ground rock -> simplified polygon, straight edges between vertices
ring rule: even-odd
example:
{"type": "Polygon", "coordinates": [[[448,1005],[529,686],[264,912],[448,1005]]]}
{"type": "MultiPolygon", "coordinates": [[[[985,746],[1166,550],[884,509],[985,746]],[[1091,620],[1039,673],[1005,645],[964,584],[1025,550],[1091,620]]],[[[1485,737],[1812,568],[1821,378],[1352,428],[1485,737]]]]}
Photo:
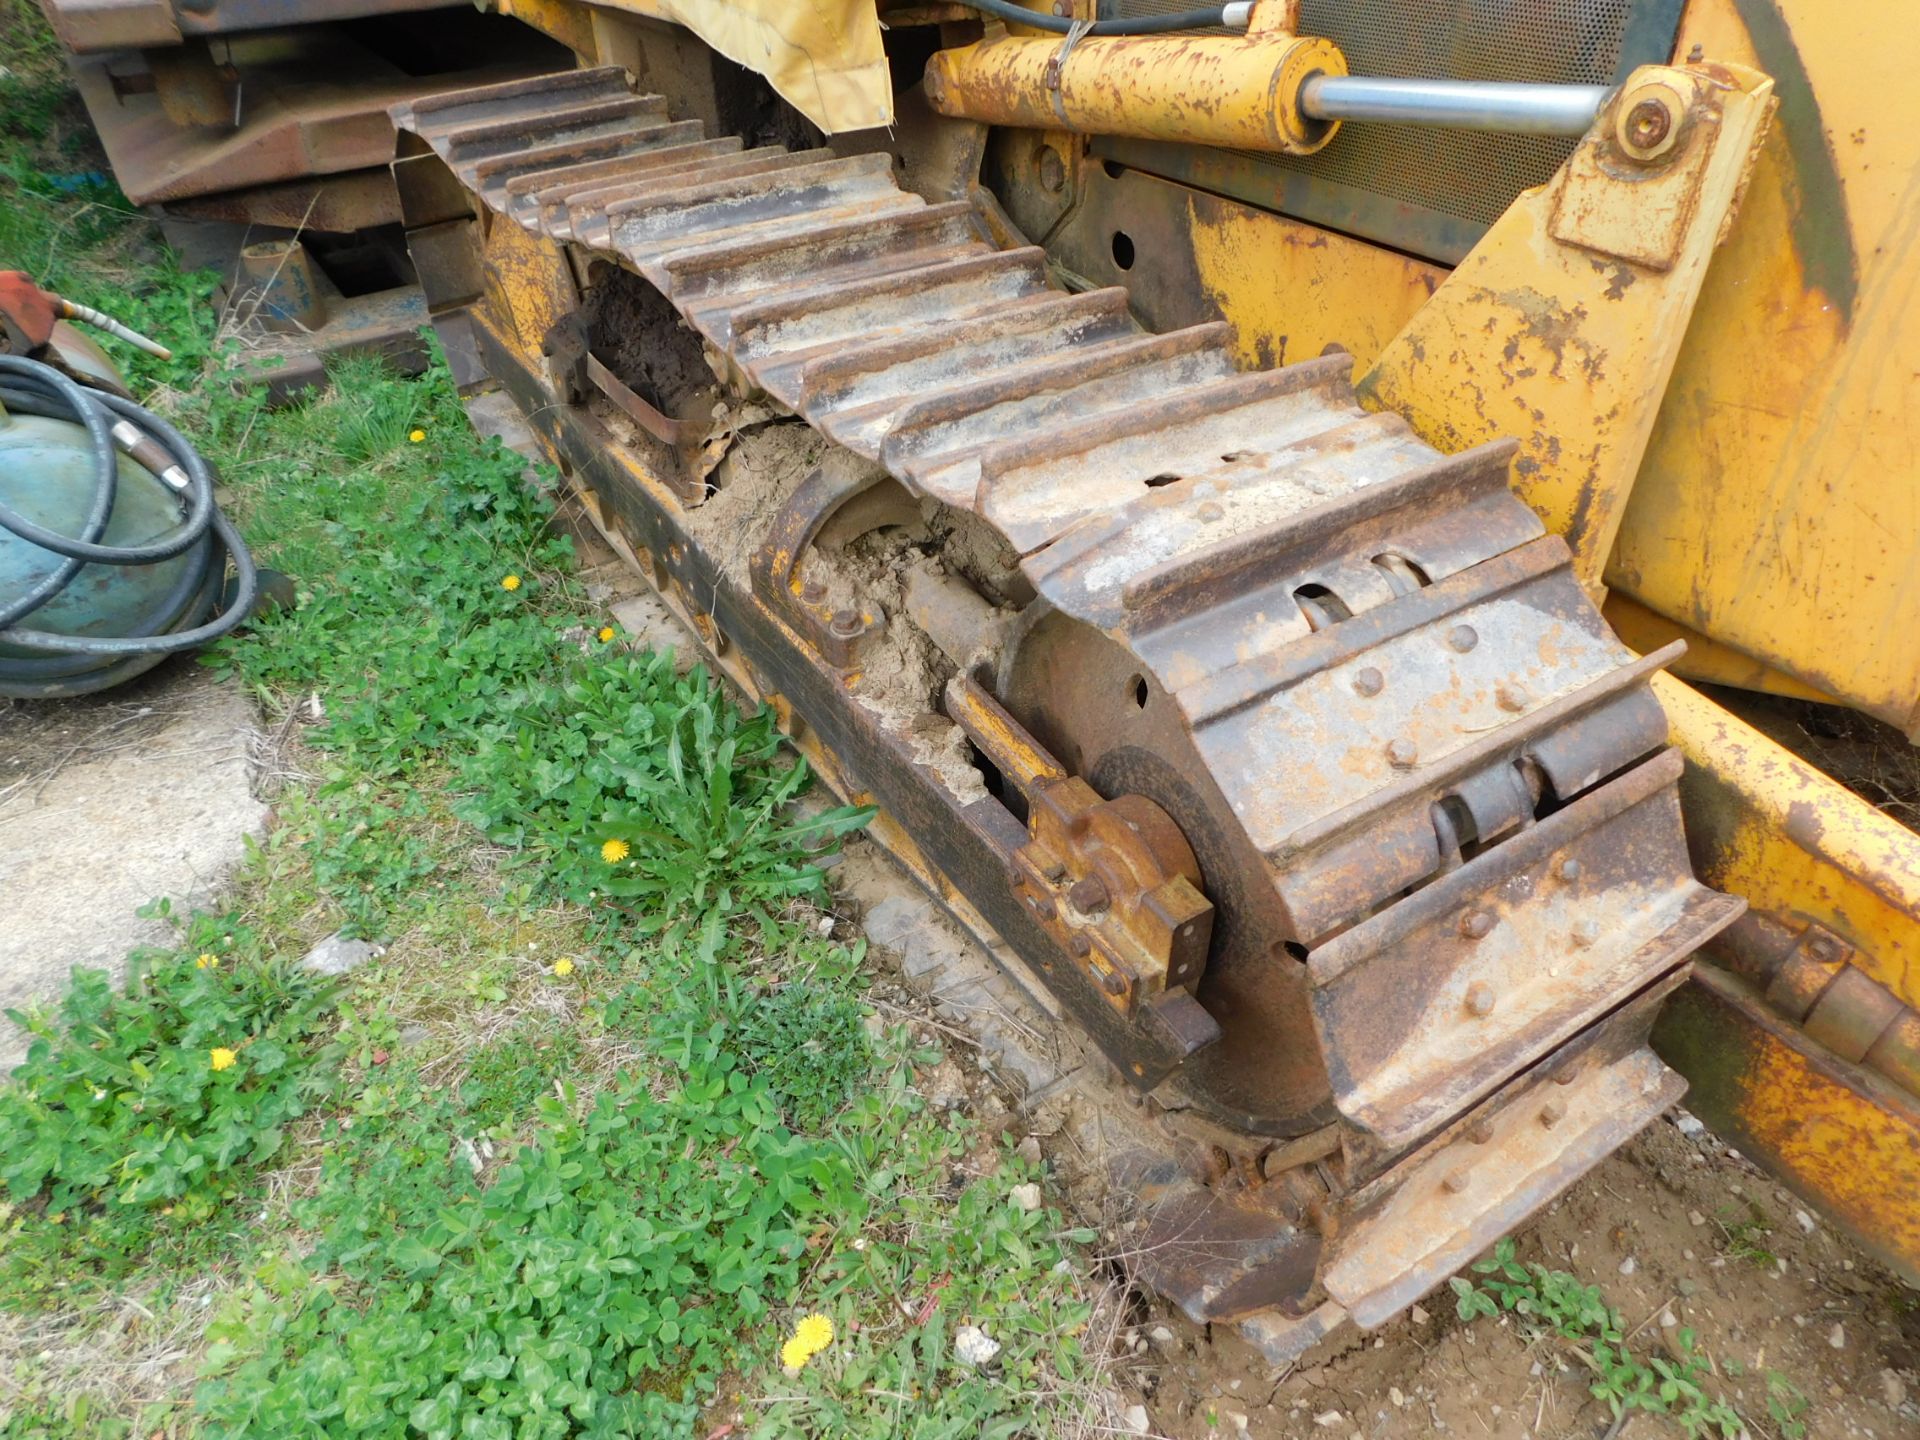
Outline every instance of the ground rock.
{"type": "Polygon", "coordinates": [[[341,932],[336,932],[313,947],[301,960],[301,967],[310,972],[325,976],[339,976],[349,973],[368,961],[384,953],[384,947],[364,940],[348,938],[341,932]]]}

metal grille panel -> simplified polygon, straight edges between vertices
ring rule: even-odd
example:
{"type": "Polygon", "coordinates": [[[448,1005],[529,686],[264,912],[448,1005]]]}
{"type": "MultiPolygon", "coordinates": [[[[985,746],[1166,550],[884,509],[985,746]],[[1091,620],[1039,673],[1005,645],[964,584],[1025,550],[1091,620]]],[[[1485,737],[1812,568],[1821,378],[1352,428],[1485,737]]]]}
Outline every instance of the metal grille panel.
{"type": "MultiPolygon", "coordinates": [[[[1316,155],[1295,157],[1119,143],[1098,148],[1128,163],[1435,259],[1455,262],[1522,191],[1548,180],[1578,142],[1574,139],[1353,123],[1316,155]]],[[[1301,29],[1337,42],[1355,74],[1387,77],[1612,84],[1637,65],[1667,60],[1677,31],[1681,0],[1303,0],[1301,29]]],[[[1189,9],[1191,0],[1101,0],[1102,17],[1122,17],[1189,9]]]]}

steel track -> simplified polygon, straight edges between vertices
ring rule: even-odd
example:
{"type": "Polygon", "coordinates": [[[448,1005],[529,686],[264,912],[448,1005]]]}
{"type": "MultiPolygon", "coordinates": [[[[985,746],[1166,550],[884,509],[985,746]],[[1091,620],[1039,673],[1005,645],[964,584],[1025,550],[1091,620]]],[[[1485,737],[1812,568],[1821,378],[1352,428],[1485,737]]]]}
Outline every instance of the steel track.
{"type": "Polygon", "coordinates": [[[436,161],[476,204],[466,213],[422,170],[403,182],[416,258],[438,310],[471,309],[489,365],[552,445],[641,530],[661,572],[707,588],[718,627],[894,814],[930,865],[1001,932],[1130,1081],[1197,1119],[1206,1184],[1136,1166],[1173,1243],[1148,1277],[1200,1319],[1241,1319],[1276,1356],[1347,1317],[1375,1325],[1568,1184],[1678,1096],[1680,1084],[1644,1047],[1646,1024],[1694,949],[1740,910],[1691,878],[1673,788],[1680,769],[1647,679],[1670,655],[1637,658],[1612,636],[1568,569],[1566,549],[1507,488],[1510,443],[1447,456],[1353,399],[1345,356],[1243,374],[1222,324],[1148,335],[1130,318],[1124,291],[1062,292],[1038,248],[995,249],[968,203],[931,204],[898,186],[887,154],[790,153],[709,139],[606,68],[442,95],[394,108],[406,155],[436,161]],[[992,648],[955,665],[944,708],[1003,786],[997,798],[959,797],[914,762],[903,737],[849,717],[864,655],[899,614],[829,596],[800,562],[834,516],[887,484],[985,522],[1015,556],[1033,597],[992,648]],[[690,536],[704,474],[643,481],[578,401],[596,387],[649,434],[655,471],[689,454],[683,425],[607,374],[561,292],[592,258],[613,262],[663,295],[734,387],[802,418],[865,465],[824,466],[785,499],[743,585],[690,536]],[[544,265],[557,277],[542,323],[500,298],[544,265]]]}

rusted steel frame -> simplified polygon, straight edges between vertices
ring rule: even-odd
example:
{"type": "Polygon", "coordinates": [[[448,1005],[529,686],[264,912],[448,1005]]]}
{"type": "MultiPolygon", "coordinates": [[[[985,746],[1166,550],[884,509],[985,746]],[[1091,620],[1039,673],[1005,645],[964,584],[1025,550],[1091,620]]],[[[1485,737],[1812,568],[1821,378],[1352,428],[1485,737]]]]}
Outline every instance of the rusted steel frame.
{"type": "Polygon", "coordinates": [[[1376,607],[1329,629],[1308,636],[1278,652],[1220,670],[1183,692],[1183,699],[1195,728],[1231,716],[1270,694],[1348,662],[1385,643],[1442,620],[1475,603],[1509,594],[1565,566],[1568,551],[1558,537],[1544,537],[1432,584],[1394,604],[1376,607]]]}
{"type": "Polygon", "coordinates": [[[1166,811],[1137,795],[1103,798],[1083,780],[1067,776],[1056,761],[973,680],[958,674],[946,686],[947,713],[1026,800],[1030,841],[1014,857],[1026,903],[1123,1016],[1161,1029],[1189,1053],[1218,1038],[1219,1026],[1193,999],[1210,943],[1213,908],[1202,892],[1203,878],[1191,848],[1166,811]]]}
{"type": "Polygon", "coordinates": [[[1323,546],[1341,541],[1347,528],[1403,509],[1436,507],[1444,502],[1463,504],[1483,494],[1507,495],[1507,476],[1518,442],[1509,439],[1490,442],[1439,460],[1425,469],[1403,474],[1256,529],[1239,533],[1202,550],[1189,552],[1126,583],[1122,600],[1137,626],[1151,626],[1173,609],[1202,608],[1205,596],[1246,587],[1257,576],[1289,563],[1289,552],[1303,546],[1323,546]]]}
{"type": "Polygon", "coordinates": [[[1343,1207],[1345,1223],[1321,1272],[1326,1291],[1364,1328],[1376,1327],[1427,1292],[1586,1173],[1681,1097],[1686,1085],[1645,1047],[1649,1026],[1686,974],[1677,970],[1507,1083],[1449,1127],[1354,1192],[1343,1207]]]}
{"type": "Polygon", "coordinates": [[[884,630],[889,620],[884,614],[864,607],[831,610],[825,585],[802,579],[801,560],[820,532],[842,507],[890,478],[872,467],[819,467],[806,478],[779,511],[751,563],[753,591],[763,603],[803,638],[812,650],[837,669],[845,670],[857,664],[861,654],[884,630]]]}
{"type": "Polygon", "coordinates": [[[311,177],[286,182],[179,198],[167,202],[168,214],[186,218],[225,221],[312,232],[347,234],[398,222],[401,218],[391,173],[384,166],[311,177]]]}
{"type": "Polygon", "coordinates": [[[1065,1009],[1133,1085],[1148,1091],[1164,1081],[1185,1056],[1178,1043],[1126,1022],[1017,897],[1012,856],[1029,838],[1026,827],[996,799],[988,798],[959,807],[930,770],[916,762],[905,742],[887,733],[864,707],[846,704],[843,675],[817,655],[808,641],[729,577],[717,556],[709,553],[676,520],[683,507],[672,495],[614,458],[619,442],[577,407],[557,406],[510,347],[476,313],[475,340],[485,364],[533,425],[572,465],[635,544],[660,558],[670,585],[710,600],[716,625],[752,654],[768,688],[786,696],[855,783],[915,838],[930,865],[976,908],[999,936],[1048,980],[1065,1009]]]}
{"type": "Polygon", "coordinates": [[[629,387],[589,352],[584,358],[585,376],[602,395],[648,433],[670,447],[679,447],[687,437],[688,427],[683,423],[666,416],[629,387]]]}
{"type": "Polygon", "coordinates": [[[1330,843],[1372,815],[1395,806],[1403,799],[1423,791],[1441,791],[1457,785],[1506,754],[1522,754],[1529,741],[1617,698],[1632,694],[1649,675],[1661,669],[1684,651],[1684,644],[1679,643],[1604,674],[1589,684],[1525,714],[1519,725],[1468,743],[1410,776],[1405,782],[1377,793],[1365,804],[1338,811],[1306,824],[1287,837],[1285,850],[1288,855],[1306,852],[1330,843]]]}
{"type": "Polygon", "coordinates": [[[1585,795],[1478,858],[1468,868],[1454,873],[1446,885],[1427,886],[1381,913],[1316,947],[1309,958],[1309,969],[1317,985],[1327,985],[1460,906],[1460,893],[1474,877],[1493,872],[1506,875],[1542,860],[1567,843],[1654,794],[1677,783],[1683,767],[1678,752],[1666,749],[1601,789],[1585,795]]]}

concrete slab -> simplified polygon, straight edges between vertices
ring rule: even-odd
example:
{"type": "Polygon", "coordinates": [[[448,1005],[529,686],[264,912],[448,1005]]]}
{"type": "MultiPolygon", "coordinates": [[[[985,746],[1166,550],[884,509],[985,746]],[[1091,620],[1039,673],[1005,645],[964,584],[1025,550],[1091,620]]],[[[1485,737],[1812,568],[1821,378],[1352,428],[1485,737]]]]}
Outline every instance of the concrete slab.
{"type": "MultiPolygon", "coordinates": [[[[70,701],[16,705],[0,714],[0,1008],[24,1009],[57,1000],[76,965],[122,972],[129,949],[169,938],[167,925],[138,917],[137,908],[162,895],[177,907],[212,906],[245,852],[246,839],[265,833],[269,807],[252,794],[250,753],[258,732],[254,709],[239,687],[188,661],[171,661],[126,687],[70,701]]],[[[25,1056],[25,1032],[0,1019],[0,1066],[11,1067],[25,1056]]]]}

